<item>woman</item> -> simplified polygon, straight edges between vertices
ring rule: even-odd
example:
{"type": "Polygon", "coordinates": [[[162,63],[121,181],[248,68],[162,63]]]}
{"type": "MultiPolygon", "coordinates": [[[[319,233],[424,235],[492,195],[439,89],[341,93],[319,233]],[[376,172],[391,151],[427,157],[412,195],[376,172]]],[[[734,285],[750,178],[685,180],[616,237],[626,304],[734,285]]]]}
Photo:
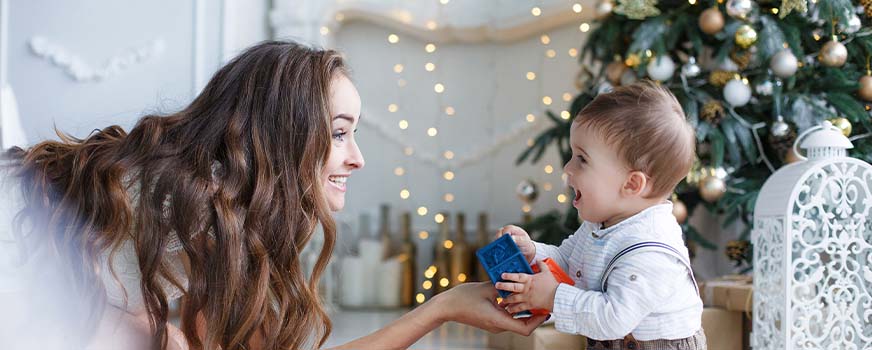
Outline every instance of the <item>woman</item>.
{"type": "MultiPolygon", "coordinates": [[[[45,141],[25,151],[16,147],[7,153],[13,177],[21,183],[25,232],[18,236],[39,256],[49,258],[72,272],[68,290],[83,300],[88,322],[71,322],[93,348],[118,346],[115,336],[101,337],[121,324],[133,336],[145,334],[157,348],[256,349],[289,349],[321,347],[332,327],[317,294],[317,283],[329,260],[337,233],[331,212],[343,209],[347,177],[365,165],[353,135],[360,117],[360,99],[337,52],[315,50],[292,43],[264,42],[249,49],[219,70],[197,98],[187,108],[167,116],[146,116],[128,133],[114,125],[81,140],[61,135],[61,141],[45,141]],[[299,254],[320,224],[325,243],[313,271],[303,271],[299,254]],[[168,301],[183,296],[180,331],[168,324],[168,301]]],[[[515,320],[493,302],[497,292],[488,284],[466,284],[441,294],[378,332],[342,346],[349,348],[404,348],[443,322],[453,320],[494,331],[509,330],[527,334],[545,318],[539,317],[525,321],[515,320]]]]}

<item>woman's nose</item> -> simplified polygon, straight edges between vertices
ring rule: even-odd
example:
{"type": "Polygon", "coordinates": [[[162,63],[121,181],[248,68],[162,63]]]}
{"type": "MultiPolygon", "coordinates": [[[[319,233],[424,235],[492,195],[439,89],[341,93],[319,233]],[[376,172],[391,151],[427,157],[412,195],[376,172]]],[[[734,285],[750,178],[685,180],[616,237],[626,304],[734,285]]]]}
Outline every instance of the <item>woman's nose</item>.
{"type": "Polygon", "coordinates": [[[356,142],[352,142],[350,151],[349,156],[346,160],[346,163],[356,169],[360,169],[365,165],[365,161],[361,151],[356,142]]]}

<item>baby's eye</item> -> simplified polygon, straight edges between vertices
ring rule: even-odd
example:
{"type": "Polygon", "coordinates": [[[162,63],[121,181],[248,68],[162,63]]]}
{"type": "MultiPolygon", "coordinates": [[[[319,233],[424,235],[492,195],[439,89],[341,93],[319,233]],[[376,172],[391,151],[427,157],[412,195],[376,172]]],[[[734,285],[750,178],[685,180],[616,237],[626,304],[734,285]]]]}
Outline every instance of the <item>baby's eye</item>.
{"type": "Polygon", "coordinates": [[[587,163],[586,159],[582,156],[581,155],[577,156],[577,157],[581,163],[585,164],[586,163],[587,163]]]}

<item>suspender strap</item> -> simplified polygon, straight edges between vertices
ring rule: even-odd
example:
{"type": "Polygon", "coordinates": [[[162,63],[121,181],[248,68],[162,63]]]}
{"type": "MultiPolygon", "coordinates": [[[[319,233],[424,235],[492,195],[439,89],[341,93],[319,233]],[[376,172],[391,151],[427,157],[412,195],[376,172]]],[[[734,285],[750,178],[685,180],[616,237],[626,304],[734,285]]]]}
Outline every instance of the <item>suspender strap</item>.
{"type": "Polygon", "coordinates": [[[682,256],[680,252],[671,246],[664,243],[653,241],[643,241],[631,245],[625,248],[615,255],[608,264],[605,269],[601,281],[601,291],[606,292],[607,281],[609,276],[614,268],[616,263],[622,258],[628,255],[645,251],[658,251],[667,254],[676,258],[684,264],[693,283],[697,294],[699,295],[699,289],[691,268],[690,262],[682,256]]]}

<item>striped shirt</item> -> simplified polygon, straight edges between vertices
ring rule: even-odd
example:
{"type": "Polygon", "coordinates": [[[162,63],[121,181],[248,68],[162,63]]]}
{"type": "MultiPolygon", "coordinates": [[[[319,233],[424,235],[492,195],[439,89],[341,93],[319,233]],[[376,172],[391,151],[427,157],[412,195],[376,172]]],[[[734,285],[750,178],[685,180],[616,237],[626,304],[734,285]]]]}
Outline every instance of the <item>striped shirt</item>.
{"type": "Polygon", "coordinates": [[[600,224],[583,222],[577,231],[556,247],[536,242],[536,259],[553,258],[573,279],[576,286],[561,283],[556,290],[552,314],[558,331],[583,335],[596,340],[620,339],[631,333],[637,340],[676,339],[691,337],[701,328],[702,303],[686,266],[680,259],[664,252],[648,250],[625,256],[618,261],[608,278],[606,292],[601,291],[601,278],[608,263],[618,252],[635,243],[646,241],[654,241],[664,243],[676,249],[686,259],[688,254],[682,238],[682,231],[672,214],[672,203],[654,205],[611,227],[602,229],[600,224]]]}

